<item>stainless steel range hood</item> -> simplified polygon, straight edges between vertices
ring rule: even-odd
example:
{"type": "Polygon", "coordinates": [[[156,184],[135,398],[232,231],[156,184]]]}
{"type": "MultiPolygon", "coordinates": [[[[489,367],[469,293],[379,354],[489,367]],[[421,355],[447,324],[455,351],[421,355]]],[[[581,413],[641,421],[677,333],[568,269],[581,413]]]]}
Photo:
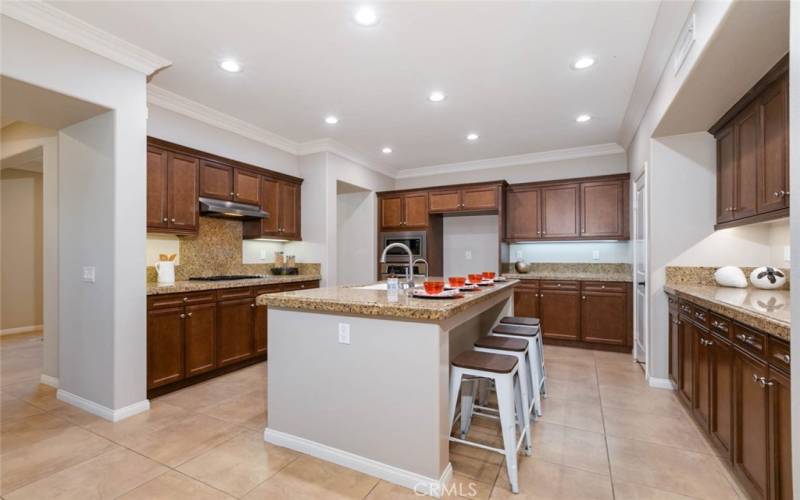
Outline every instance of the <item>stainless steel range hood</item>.
{"type": "Polygon", "coordinates": [[[259,206],[219,200],[209,198],[199,197],[200,214],[205,216],[244,220],[262,219],[269,218],[270,214],[262,210],[259,206]]]}

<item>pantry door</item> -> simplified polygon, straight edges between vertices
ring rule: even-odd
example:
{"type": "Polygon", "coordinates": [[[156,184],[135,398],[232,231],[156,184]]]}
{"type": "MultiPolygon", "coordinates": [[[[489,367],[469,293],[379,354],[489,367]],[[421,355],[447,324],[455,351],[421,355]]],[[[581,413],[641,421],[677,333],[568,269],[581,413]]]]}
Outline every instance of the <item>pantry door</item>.
{"type": "Polygon", "coordinates": [[[647,328],[648,322],[647,297],[647,261],[648,257],[647,244],[647,192],[646,188],[647,168],[647,162],[645,162],[643,169],[634,184],[633,223],[634,234],[633,247],[635,299],[634,344],[634,358],[636,362],[646,364],[648,344],[647,328]]]}

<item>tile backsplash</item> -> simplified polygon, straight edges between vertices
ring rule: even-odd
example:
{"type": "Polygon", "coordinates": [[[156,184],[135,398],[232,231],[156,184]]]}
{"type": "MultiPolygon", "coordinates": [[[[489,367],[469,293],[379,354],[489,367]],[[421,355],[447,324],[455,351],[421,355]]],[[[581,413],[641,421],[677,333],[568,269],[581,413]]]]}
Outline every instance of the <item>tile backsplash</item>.
{"type": "MultiPolygon", "coordinates": [[[[615,273],[630,274],[632,270],[631,264],[623,263],[584,263],[562,262],[532,262],[529,264],[531,273],[563,273],[567,272],[580,273],[591,273],[606,274],[615,273]]],[[[515,273],[514,263],[503,263],[503,272],[515,273]]]]}
{"type": "MultiPolygon", "coordinates": [[[[230,274],[269,274],[273,263],[243,264],[242,235],[242,225],[241,221],[207,217],[200,217],[197,237],[178,237],[178,243],[179,263],[176,267],[176,280],[185,280],[193,276],[200,276],[230,274]]],[[[321,265],[310,263],[297,263],[301,274],[319,274],[321,265]]],[[[157,275],[153,266],[147,266],[147,281],[157,281],[157,275]]]]}
{"type": "MultiPolygon", "coordinates": [[[[713,267],[687,266],[666,266],[666,282],[669,284],[692,284],[713,286],[717,286],[714,276],[715,271],[719,268],[713,267]]],[[[786,276],[786,282],[782,289],[790,290],[790,280],[789,282],[790,273],[788,268],[779,268],[786,276]]],[[[750,273],[756,268],[752,267],[740,267],[748,280],[748,286],[752,286],[749,281],[750,273]]]]}

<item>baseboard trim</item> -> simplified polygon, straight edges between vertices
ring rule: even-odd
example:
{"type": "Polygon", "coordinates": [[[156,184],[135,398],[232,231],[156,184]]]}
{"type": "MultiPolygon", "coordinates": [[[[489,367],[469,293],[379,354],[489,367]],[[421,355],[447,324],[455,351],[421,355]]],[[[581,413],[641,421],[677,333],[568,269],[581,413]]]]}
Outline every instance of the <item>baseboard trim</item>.
{"type": "Polygon", "coordinates": [[[43,329],[43,325],[29,325],[27,326],[17,327],[13,328],[9,328],[0,330],[0,336],[9,335],[15,334],[26,333],[43,329]]]}
{"type": "Polygon", "coordinates": [[[268,428],[264,430],[264,441],[269,443],[313,456],[387,481],[413,490],[421,495],[426,495],[440,498],[447,492],[452,479],[453,472],[451,464],[448,464],[440,478],[434,479],[351,453],[286,433],[268,428]]]}
{"type": "Polygon", "coordinates": [[[45,374],[41,374],[40,379],[40,383],[46,385],[50,386],[54,388],[58,389],[59,385],[59,380],[57,377],[53,377],[45,374]]]}
{"type": "Polygon", "coordinates": [[[132,416],[150,410],[150,400],[144,400],[122,408],[114,410],[59,388],[57,392],[57,399],[77,407],[112,422],[117,422],[132,416]]]}
{"type": "Polygon", "coordinates": [[[649,377],[648,382],[649,386],[656,388],[666,389],[673,390],[676,388],[675,387],[671,380],[667,378],[663,378],[649,377]]]}

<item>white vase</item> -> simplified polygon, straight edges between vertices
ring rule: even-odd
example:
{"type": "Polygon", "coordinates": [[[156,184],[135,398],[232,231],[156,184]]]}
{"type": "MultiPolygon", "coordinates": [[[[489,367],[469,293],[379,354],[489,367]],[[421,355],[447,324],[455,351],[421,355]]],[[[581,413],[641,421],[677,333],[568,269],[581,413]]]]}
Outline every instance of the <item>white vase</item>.
{"type": "Polygon", "coordinates": [[[718,285],[726,287],[741,288],[747,288],[747,280],[743,271],[739,268],[735,266],[725,266],[715,270],[714,277],[718,285]]]}
{"type": "Polygon", "coordinates": [[[784,272],[777,268],[767,266],[763,266],[753,270],[750,275],[750,281],[756,288],[765,289],[777,289],[782,287],[785,283],[786,277],[784,272]]]}
{"type": "Polygon", "coordinates": [[[159,284],[174,284],[175,280],[175,263],[171,261],[159,261],[155,263],[155,266],[158,276],[157,280],[159,284]]]}

